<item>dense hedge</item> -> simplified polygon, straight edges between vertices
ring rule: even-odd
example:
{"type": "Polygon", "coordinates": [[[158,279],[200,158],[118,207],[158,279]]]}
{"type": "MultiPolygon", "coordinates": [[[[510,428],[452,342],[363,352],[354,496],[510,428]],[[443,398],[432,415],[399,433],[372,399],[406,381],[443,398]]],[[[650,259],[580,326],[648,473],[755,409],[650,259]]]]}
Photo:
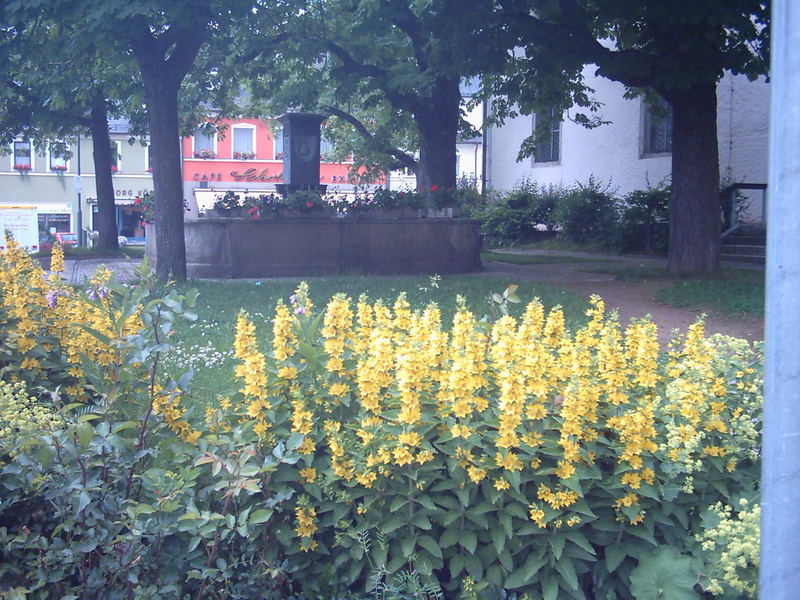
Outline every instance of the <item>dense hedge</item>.
{"type": "Polygon", "coordinates": [[[645,600],[687,598],[725,583],[705,578],[716,558],[697,537],[730,514],[711,506],[729,506],[756,493],[760,445],[761,355],[743,340],[705,336],[699,322],[662,353],[653,323],[639,320],[623,328],[595,297],[586,327],[567,332],[561,311],[531,301],[520,321],[503,315],[492,324],[459,307],[451,330],[443,329],[436,305],[415,312],[401,295],[392,307],[336,295],[322,311],[311,305],[305,285],[264,324],[239,315],[234,343],[237,384],[223,397],[207,398],[192,389],[189,374],[175,381],[162,374],[159,357],[169,344],[174,319],[188,317],[193,298],[157,293],[151,285],[116,285],[104,278],[84,293],[47,280],[15,248],[2,259],[6,376],[22,379],[33,348],[19,341],[48,335],[47,357],[37,357],[42,375],[54,379],[55,364],[68,366],[70,387],[47,396],[58,419],[31,425],[26,436],[0,437],[0,454],[15,458],[0,473],[0,591],[25,598],[466,598],[611,598],[645,600]],[[51,332],[50,323],[63,300],[77,316],[100,314],[89,324],[67,320],[51,332]],[[39,277],[38,295],[19,296],[19,282],[39,277]],[[21,335],[24,307],[36,307],[36,320],[21,335]],[[271,327],[273,343],[267,352],[261,347],[262,327],[271,327]],[[66,338],[79,329],[89,335],[78,342],[66,338]],[[84,359],[70,360],[70,348],[84,359]]]}
{"type": "Polygon", "coordinates": [[[538,186],[525,180],[510,191],[490,195],[472,208],[470,215],[484,220],[483,231],[491,245],[504,246],[535,241],[545,231],[553,232],[566,241],[613,251],[631,251],[666,252],[670,187],[662,186],[634,191],[620,198],[609,187],[590,177],[586,184],[579,184],[571,188],[538,186]]]}

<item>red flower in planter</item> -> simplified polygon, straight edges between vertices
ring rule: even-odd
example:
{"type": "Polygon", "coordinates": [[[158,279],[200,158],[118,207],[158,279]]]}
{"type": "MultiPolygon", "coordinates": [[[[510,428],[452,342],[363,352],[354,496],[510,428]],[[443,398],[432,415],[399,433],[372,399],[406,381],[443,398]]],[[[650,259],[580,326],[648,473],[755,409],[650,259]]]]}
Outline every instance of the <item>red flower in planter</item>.
{"type": "Polygon", "coordinates": [[[26,172],[31,171],[32,168],[30,164],[14,164],[14,169],[20,172],[26,172]]]}
{"type": "Polygon", "coordinates": [[[118,167],[115,165],[111,165],[110,169],[112,173],[114,173],[118,172],[118,167]]]}
{"type": "Polygon", "coordinates": [[[430,186],[430,191],[437,191],[439,188],[439,186],[435,184],[430,186]]]}

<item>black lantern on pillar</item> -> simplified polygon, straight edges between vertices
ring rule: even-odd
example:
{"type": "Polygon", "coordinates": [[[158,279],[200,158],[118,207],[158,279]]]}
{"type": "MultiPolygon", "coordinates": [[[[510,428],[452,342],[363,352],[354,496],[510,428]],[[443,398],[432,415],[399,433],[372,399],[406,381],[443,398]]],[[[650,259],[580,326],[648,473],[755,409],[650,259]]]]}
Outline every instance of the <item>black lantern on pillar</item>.
{"type": "Polygon", "coordinates": [[[321,139],[320,126],[326,115],[307,113],[287,113],[277,118],[283,126],[284,151],[283,164],[283,184],[276,184],[277,191],[284,196],[292,192],[302,190],[315,190],[322,194],[326,191],[327,186],[319,184],[320,176],[320,143],[321,139]]]}

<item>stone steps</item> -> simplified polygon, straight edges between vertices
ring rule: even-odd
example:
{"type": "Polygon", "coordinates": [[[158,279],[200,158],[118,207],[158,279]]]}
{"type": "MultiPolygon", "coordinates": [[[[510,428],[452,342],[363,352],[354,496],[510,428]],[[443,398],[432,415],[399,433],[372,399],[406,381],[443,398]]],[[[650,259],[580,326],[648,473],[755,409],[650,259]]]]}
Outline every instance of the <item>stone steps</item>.
{"type": "Polygon", "coordinates": [[[759,264],[764,264],[766,256],[766,231],[762,228],[750,226],[742,226],[733,233],[725,238],[722,243],[720,259],[725,261],[744,262],[759,264]]]}

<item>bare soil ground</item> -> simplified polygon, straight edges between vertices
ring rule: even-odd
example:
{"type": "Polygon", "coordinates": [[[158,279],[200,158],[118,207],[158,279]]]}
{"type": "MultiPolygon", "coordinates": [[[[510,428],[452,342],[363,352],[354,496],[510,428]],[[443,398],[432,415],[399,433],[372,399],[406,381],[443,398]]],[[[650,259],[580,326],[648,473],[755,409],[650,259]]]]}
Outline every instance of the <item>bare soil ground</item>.
{"type": "MultiPolygon", "coordinates": [[[[613,275],[586,272],[581,270],[598,266],[581,263],[567,263],[516,265],[505,263],[485,262],[485,273],[507,278],[511,277],[519,280],[549,283],[588,296],[596,294],[603,298],[609,310],[618,310],[623,326],[631,319],[649,315],[658,326],[660,340],[664,343],[672,338],[672,333],[675,329],[685,332],[686,328],[701,316],[703,312],[658,303],[653,299],[656,292],[670,283],[665,281],[628,282],[616,280],[613,275]]],[[[763,340],[764,325],[763,318],[752,318],[710,314],[705,317],[706,333],[711,334],[717,333],[746,339],[750,341],[763,340]]]]}

